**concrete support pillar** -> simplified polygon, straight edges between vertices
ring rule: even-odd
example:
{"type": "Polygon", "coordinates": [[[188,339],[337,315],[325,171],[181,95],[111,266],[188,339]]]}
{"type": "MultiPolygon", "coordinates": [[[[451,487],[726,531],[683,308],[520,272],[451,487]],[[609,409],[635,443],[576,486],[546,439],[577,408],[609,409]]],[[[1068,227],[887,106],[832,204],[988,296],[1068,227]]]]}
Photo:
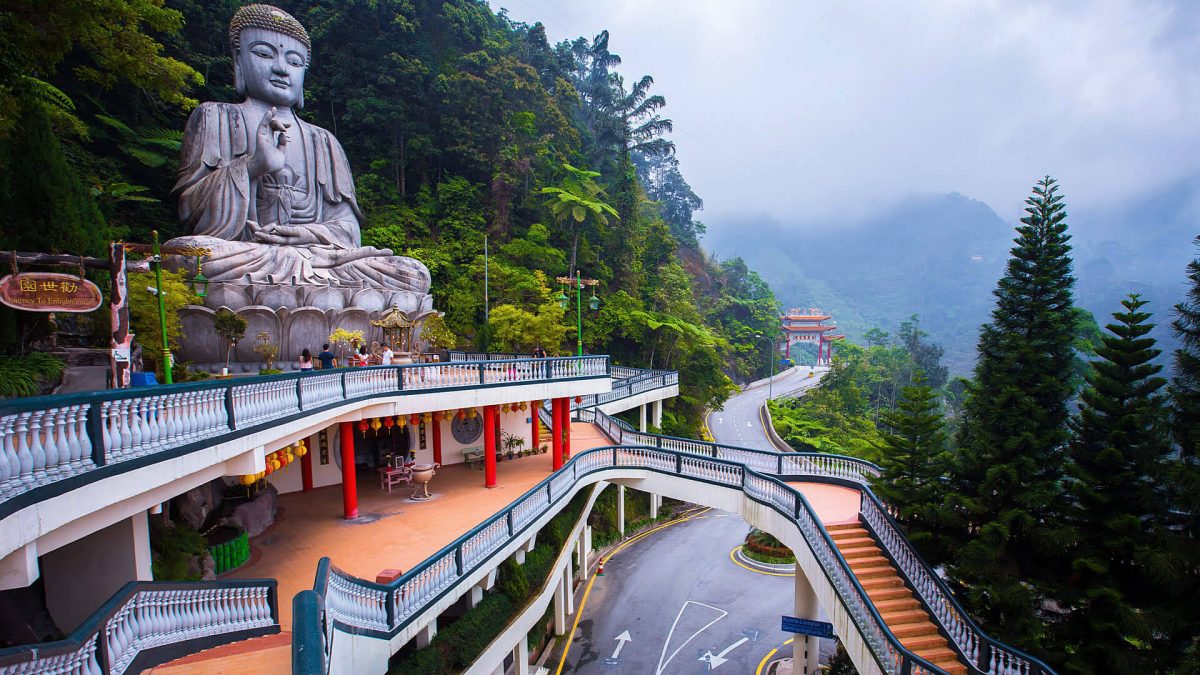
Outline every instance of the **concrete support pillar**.
{"type": "Polygon", "coordinates": [[[497,405],[486,405],[484,409],[484,419],[483,423],[485,447],[484,451],[485,469],[485,487],[490,488],[496,487],[496,473],[497,462],[496,455],[498,448],[497,427],[498,409],[497,405]]]}
{"type": "Polygon", "coordinates": [[[645,433],[648,431],[647,426],[647,409],[650,404],[642,404],[639,408],[639,432],[645,433]]]}
{"type": "Polygon", "coordinates": [[[482,586],[477,585],[472,587],[469,593],[469,607],[472,608],[476,607],[483,599],[484,591],[482,586]]]}
{"type": "Polygon", "coordinates": [[[339,427],[339,433],[341,453],[344,518],[349,519],[356,518],[358,514],[355,466],[354,426],[352,422],[340,422],[339,427]]]}
{"type": "Polygon", "coordinates": [[[661,399],[653,402],[653,418],[652,425],[656,428],[661,430],[662,424],[663,403],[661,399]]]}
{"type": "Polygon", "coordinates": [[[625,535],[625,485],[617,485],[617,509],[618,529],[622,539],[625,535]]]}
{"type": "Polygon", "coordinates": [[[565,610],[568,615],[574,614],[575,610],[574,605],[574,595],[573,591],[574,585],[574,577],[572,565],[572,561],[568,558],[567,563],[563,577],[564,594],[565,604],[565,610]]]}
{"type": "MultiPolygon", "coordinates": [[[[793,675],[816,675],[819,656],[819,638],[796,634],[793,640],[793,675]]],[[[818,618],[818,603],[815,591],[798,563],[795,568],[794,601],[794,616],[814,620],[818,618]]]]}
{"type": "Polygon", "coordinates": [[[566,606],[566,595],[564,585],[561,581],[555,585],[555,589],[553,601],[554,615],[554,630],[556,635],[564,635],[567,629],[566,624],[567,613],[566,606]]]}
{"type": "Polygon", "coordinates": [[[152,576],[148,521],[146,511],[137,514],[42,555],[39,562],[45,583],[46,606],[55,622],[64,632],[70,633],[129,581],[151,581],[152,576]]]}
{"type": "Polygon", "coordinates": [[[566,400],[562,398],[557,398],[551,400],[552,418],[552,426],[551,430],[552,442],[552,468],[555,472],[563,466],[563,404],[566,400]]]}
{"type": "Polygon", "coordinates": [[[437,624],[437,619],[436,617],[419,630],[416,636],[417,648],[423,648],[429,645],[437,634],[438,627],[437,624]]]}
{"type": "Polygon", "coordinates": [[[521,635],[518,640],[514,652],[514,671],[516,675],[529,675],[529,659],[528,642],[525,635],[521,635]]]}
{"type": "Polygon", "coordinates": [[[650,512],[651,518],[656,519],[658,518],[659,512],[661,505],[662,499],[661,495],[654,493],[650,493],[650,512]]]}
{"type": "Polygon", "coordinates": [[[579,577],[581,582],[586,582],[589,577],[585,548],[585,544],[584,540],[585,534],[583,530],[581,530],[578,538],[575,543],[576,558],[579,566],[579,577]]]}

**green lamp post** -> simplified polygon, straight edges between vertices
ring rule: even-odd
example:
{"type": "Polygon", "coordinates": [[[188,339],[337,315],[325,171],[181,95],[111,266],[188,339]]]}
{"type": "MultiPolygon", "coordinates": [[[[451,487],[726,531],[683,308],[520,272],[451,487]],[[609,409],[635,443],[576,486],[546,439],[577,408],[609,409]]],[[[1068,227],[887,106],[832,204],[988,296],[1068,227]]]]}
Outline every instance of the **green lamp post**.
{"type": "Polygon", "coordinates": [[[771,338],[762,335],[756,332],[755,337],[760,340],[767,339],[770,343],[770,362],[771,366],[770,370],[770,374],[768,382],[768,400],[773,399],[773,379],[775,372],[775,363],[777,355],[775,345],[775,341],[771,338]]]}
{"type": "Polygon", "coordinates": [[[173,384],[171,354],[169,348],[166,320],[165,300],[162,285],[161,267],[162,261],[158,231],[152,231],[153,243],[151,262],[154,268],[157,300],[160,324],[163,371],[165,384],[173,384]]]}
{"type": "MultiPolygon", "coordinates": [[[[577,316],[577,356],[582,356],[582,301],[581,292],[584,285],[592,287],[592,294],[589,300],[589,306],[591,310],[598,310],[601,300],[595,295],[595,287],[600,281],[593,279],[583,279],[577,270],[575,277],[558,277],[557,281],[565,285],[572,285],[576,292],[577,316]]],[[[569,305],[569,298],[565,293],[565,289],[555,298],[561,308],[567,309],[569,305]]]]}

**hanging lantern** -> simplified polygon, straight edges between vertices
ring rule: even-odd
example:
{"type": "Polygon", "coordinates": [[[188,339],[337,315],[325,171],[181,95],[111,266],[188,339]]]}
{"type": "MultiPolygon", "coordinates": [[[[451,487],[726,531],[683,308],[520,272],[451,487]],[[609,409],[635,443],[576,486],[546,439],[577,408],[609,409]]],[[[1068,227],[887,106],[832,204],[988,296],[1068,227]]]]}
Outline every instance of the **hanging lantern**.
{"type": "Polygon", "coordinates": [[[306,446],[302,444],[298,444],[295,450],[295,455],[298,457],[303,457],[308,453],[306,446]]]}
{"type": "Polygon", "coordinates": [[[395,421],[398,428],[402,429],[407,426],[407,418],[403,416],[396,416],[395,421]]]}
{"type": "Polygon", "coordinates": [[[254,484],[257,480],[256,475],[251,474],[247,475],[242,475],[241,480],[242,485],[249,487],[254,484]]]}
{"type": "Polygon", "coordinates": [[[443,420],[444,414],[442,411],[435,411],[433,414],[433,420],[439,422],[443,420]]]}
{"type": "Polygon", "coordinates": [[[378,418],[372,418],[370,425],[373,430],[378,434],[378,431],[382,426],[381,420],[378,418]]]}
{"type": "Polygon", "coordinates": [[[363,433],[364,438],[369,427],[369,422],[365,419],[359,421],[358,426],[359,431],[363,433]]]}
{"type": "Polygon", "coordinates": [[[470,419],[474,419],[478,416],[478,412],[476,409],[472,408],[468,410],[468,416],[470,419]]]}
{"type": "Polygon", "coordinates": [[[263,473],[264,477],[270,475],[274,470],[273,463],[268,462],[265,466],[263,473]]]}
{"type": "Polygon", "coordinates": [[[523,412],[527,410],[528,406],[527,402],[523,401],[519,403],[519,410],[523,412]]]}
{"type": "Polygon", "coordinates": [[[459,410],[456,414],[457,419],[461,421],[465,419],[466,415],[464,411],[463,410],[459,410]]]}
{"type": "Polygon", "coordinates": [[[580,396],[576,396],[575,399],[574,398],[576,404],[581,404],[582,402],[582,397],[580,396]]]}
{"type": "Polygon", "coordinates": [[[383,418],[383,426],[389,430],[393,427],[395,423],[394,419],[390,416],[383,418]]]}
{"type": "Polygon", "coordinates": [[[411,425],[416,426],[420,424],[420,417],[416,414],[412,414],[409,420],[411,425]]]}
{"type": "Polygon", "coordinates": [[[501,405],[501,412],[506,413],[510,412],[509,411],[509,404],[506,403],[501,405]]]}
{"type": "Polygon", "coordinates": [[[432,422],[433,418],[433,414],[429,412],[423,413],[423,421],[427,424],[432,422]]]}
{"type": "Polygon", "coordinates": [[[566,309],[569,303],[569,299],[563,291],[560,291],[560,294],[555,298],[560,308],[566,309]]]}

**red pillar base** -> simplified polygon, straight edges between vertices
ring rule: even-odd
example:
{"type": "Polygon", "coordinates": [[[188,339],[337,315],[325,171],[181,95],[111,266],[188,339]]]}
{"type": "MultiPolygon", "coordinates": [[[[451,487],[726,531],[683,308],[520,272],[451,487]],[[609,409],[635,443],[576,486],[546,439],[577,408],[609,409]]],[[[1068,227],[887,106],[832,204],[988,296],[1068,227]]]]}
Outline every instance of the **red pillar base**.
{"type": "Polygon", "coordinates": [[[563,399],[557,398],[551,400],[552,414],[551,443],[552,461],[552,468],[555,472],[563,467],[563,459],[562,455],[563,451],[562,442],[563,437],[562,422],[562,405],[563,399]]]}
{"type": "Polygon", "coordinates": [[[497,406],[493,405],[484,406],[484,427],[485,449],[484,453],[485,465],[485,487],[490,488],[496,487],[497,443],[496,433],[497,413],[497,406]]]}
{"type": "Polygon", "coordinates": [[[358,517],[358,513],[355,466],[354,433],[354,425],[350,422],[342,422],[339,426],[339,430],[342,464],[343,492],[344,518],[349,519],[358,517]]]}

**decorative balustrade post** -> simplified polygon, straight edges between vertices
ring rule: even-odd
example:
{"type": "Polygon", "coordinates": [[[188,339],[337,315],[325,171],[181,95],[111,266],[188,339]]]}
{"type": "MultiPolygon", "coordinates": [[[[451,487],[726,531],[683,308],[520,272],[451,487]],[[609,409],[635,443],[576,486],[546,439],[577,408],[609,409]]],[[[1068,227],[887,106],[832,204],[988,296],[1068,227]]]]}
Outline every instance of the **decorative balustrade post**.
{"type": "Polygon", "coordinates": [[[228,384],[225,388],[224,402],[227,416],[227,425],[230,430],[237,430],[233,394],[233,386],[228,384]]]}
{"type": "Polygon", "coordinates": [[[479,384],[485,384],[485,365],[481,362],[478,367],[479,375],[479,384]]]}
{"type": "Polygon", "coordinates": [[[511,509],[506,512],[507,529],[509,537],[512,537],[514,534],[514,528],[513,513],[511,509]]]}
{"type": "Polygon", "coordinates": [[[777,468],[776,475],[782,475],[783,473],[782,467],[783,461],[783,455],[784,454],[780,453],[777,458],[777,468]]]}
{"type": "MultiPolygon", "coordinates": [[[[675,455],[676,473],[682,475],[682,454],[676,452],[675,455]]],[[[661,449],[661,439],[659,439],[659,446],[661,449]]]]}
{"type": "Polygon", "coordinates": [[[455,550],[454,555],[454,559],[456,572],[456,576],[461,577],[464,573],[463,556],[462,547],[460,544],[455,550]]]}
{"type": "MultiPolygon", "coordinates": [[[[91,456],[94,464],[98,467],[106,465],[106,454],[104,445],[103,430],[104,423],[102,405],[98,400],[88,405],[86,424],[87,435],[91,443],[92,451],[91,456]]],[[[14,467],[13,474],[17,474],[18,469],[14,467]]]]}
{"type": "Polygon", "coordinates": [[[341,369],[344,371],[340,373],[340,381],[343,401],[348,398],[348,385],[347,381],[348,369],[341,369]]]}
{"type": "Polygon", "coordinates": [[[302,376],[297,377],[295,385],[295,392],[297,403],[298,410],[304,410],[304,405],[302,389],[303,374],[302,376]]]}
{"type": "Polygon", "coordinates": [[[986,640],[981,640],[979,646],[979,655],[977,663],[978,668],[987,673],[990,669],[990,663],[992,656],[992,644],[986,640]]]}
{"type": "Polygon", "coordinates": [[[405,369],[402,367],[396,367],[397,379],[397,391],[404,391],[404,375],[405,369]]]}

